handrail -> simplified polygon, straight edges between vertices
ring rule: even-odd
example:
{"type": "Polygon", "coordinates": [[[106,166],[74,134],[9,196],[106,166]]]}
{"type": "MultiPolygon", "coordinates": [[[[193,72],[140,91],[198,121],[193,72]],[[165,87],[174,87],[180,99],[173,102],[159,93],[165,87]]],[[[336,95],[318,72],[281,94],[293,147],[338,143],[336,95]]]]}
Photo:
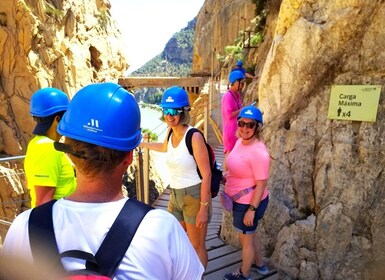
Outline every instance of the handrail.
{"type": "Polygon", "coordinates": [[[16,160],[20,160],[25,158],[25,155],[21,155],[23,156],[16,156],[10,157],[0,158],[0,162],[4,162],[16,160]]]}
{"type": "Polygon", "coordinates": [[[7,221],[3,220],[0,219],[0,224],[6,225],[7,226],[11,226],[12,223],[7,221]]]}

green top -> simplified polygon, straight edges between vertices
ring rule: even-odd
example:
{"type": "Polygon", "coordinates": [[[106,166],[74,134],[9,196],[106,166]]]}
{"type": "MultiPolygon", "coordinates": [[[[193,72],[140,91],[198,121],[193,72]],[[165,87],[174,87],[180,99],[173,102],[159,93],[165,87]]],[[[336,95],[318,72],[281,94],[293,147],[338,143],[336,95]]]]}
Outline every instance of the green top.
{"type": "Polygon", "coordinates": [[[24,166],[27,182],[31,197],[31,207],[36,207],[36,195],[34,190],[34,186],[42,186],[55,187],[56,189],[53,199],[59,199],[68,196],[73,193],[76,187],[76,182],[74,169],[70,161],[64,153],[56,150],[53,145],[54,141],[46,136],[37,135],[29,142],[25,159],[24,166]]]}

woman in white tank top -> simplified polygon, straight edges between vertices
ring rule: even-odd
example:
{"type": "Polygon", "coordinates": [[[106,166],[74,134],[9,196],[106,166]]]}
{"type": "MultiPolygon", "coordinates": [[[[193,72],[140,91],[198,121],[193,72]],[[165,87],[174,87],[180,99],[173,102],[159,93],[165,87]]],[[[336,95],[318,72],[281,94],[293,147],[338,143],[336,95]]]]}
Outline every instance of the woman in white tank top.
{"type": "Polygon", "coordinates": [[[139,146],[160,152],[167,152],[166,161],[167,169],[169,173],[171,194],[168,209],[180,222],[182,226],[186,231],[191,242],[204,267],[207,267],[207,251],[205,247],[205,242],[207,230],[207,226],[211,216],[211,194],[210,190],[211,176],[209,157],[204,139],[201,133],[193,133],[192,140],[193,156],[189,154],[185,140],[187,131],[192,128],[189,124],[190,118],[189,113],[190,105],[187,92],[183,89],[177,86],[173,86],[164,92],[160,106],[162,107],[164,120],[169,126],[168,136],[163,143],[153,143],[142,142],[139,146]],[[201,179],[197,172],[197,165],[199,169],[202,177],[201,179]]]}

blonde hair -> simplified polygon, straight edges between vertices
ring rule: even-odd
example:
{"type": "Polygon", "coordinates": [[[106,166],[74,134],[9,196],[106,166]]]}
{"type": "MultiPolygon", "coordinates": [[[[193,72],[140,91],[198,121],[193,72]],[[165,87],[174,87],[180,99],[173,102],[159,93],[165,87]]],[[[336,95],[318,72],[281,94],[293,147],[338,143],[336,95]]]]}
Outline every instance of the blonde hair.
{"type": "Polygon", "coordinates": [[[183,114],[182,112],[180,119],[179,124],[186,125],[188,125],[190,122],[190,116],[189,111],[185,110],[183,110],[183,114]]]}
{"type": "Polygon", "coordinates": [[[129,152],[125,151],[121,151],[113,149],[107,148],[84,142],[65,137],[64,142],[72,148],[73,154],[67,154],[75,166],[75,169],[79,172],[83,174],[87,177],[93,177],[98,176],[109,173],[119,165],[129,152]]]}

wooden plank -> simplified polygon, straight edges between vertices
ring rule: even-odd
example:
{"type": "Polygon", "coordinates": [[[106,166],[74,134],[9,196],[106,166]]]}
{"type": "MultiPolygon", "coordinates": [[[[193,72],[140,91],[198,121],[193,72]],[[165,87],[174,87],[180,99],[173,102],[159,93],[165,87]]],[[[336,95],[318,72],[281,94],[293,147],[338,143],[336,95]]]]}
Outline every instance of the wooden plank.
{"type": "Polygon", "coordinates": [[[170,188],[168,188],[164,189],[165,190],[161,193],[164,194],[170,194],[171,191],[170,188]]]}
{"type": "Polygon", "coordinates": [[[213,259],[208,261],[208,264],[206,269],[206,273],[208,273],[223,269],[224,267],[226,270],[226,272],[232,271],[232,269],[227,268],[232,266],[235,264],[237,269],[238,266],[239,268],[242,259],[242,255],[241,251],[235,251],[235,252],[225,255],[220,258],[213,259]]]}
{"type": "MultiPolygon", "coordinates": [[[[210,236],[206,236],[206,241],[204,242],[211,242],[209,241],[217,242],[214,240],[218,238],[218,236],[216,235],[208,235],[210,236]]],[[[218,247],[209,247],[211,248],[207,248],[207,250],[211,250],[216,248],[218,247]]],[[[224,245],[219,245],[222,246],[224,245]]]]}
{"type": "Polygon", "coordinates": [[[162,207],[166,207],[166,209],[168,205],[168,201],[160,200],[156,200],[153,204],[154,207],[159,207],[157,206],[162,207]]]}
{"type": "Polygon", "coordinates": [[[219,247],[208,251],[208,256],[209,260],[211,260],[223,257],[223,256],[234,252],[238,250],[238,249],[234,247],[229,245],[224,245],[226,246],[219,247]]]}
{"type": "Polygon", "coordinates": [[[223,279],[224,275],[229,272],[234,271],[240,266],[240,263],[239,263],[224,267],[218,270],[209,272],[206,272],[204,276],[204,280],[219,280],[223,279]]]}
{"type": "MultiPolygon", "coordinates": [[[[209,262],[206,270],[204,276],[204,280],[212,280],[223,279],[224,275],[227,273],[232,272],[236,270],[240,267],[241,267],[241,256],[240,259],[236,262],[231,264],[225,263],[224,262],[222,266],[218,265],[219,266],[215,267],[215,264],[209,262]]],[[[250,277],[255,280],[263,280],[261,279],[270,280],[276,280],[280,279],[279,276],[275,270],[273,270],[267,275],[261,275],[256,272],[252,270],[250,272],[250,277]]],[[[217,260],[223,260],[223,258],[221,258],[217,260]]]]}
{"type": "Polygon", "coordinates": [[[218,237],[220,232],[220,228],[215,228],[211,227],[207,229],[209,235],[210,234],[216,234],[217,238],[218,237]]]}
{"type": "Polygon", "coordinates": [[[209,250],[211,248],[216,248],[224,245],[224,243],[221,239],[217,238],[215,239],[214,239],[206,241],[206,249],[209,250]]]}

